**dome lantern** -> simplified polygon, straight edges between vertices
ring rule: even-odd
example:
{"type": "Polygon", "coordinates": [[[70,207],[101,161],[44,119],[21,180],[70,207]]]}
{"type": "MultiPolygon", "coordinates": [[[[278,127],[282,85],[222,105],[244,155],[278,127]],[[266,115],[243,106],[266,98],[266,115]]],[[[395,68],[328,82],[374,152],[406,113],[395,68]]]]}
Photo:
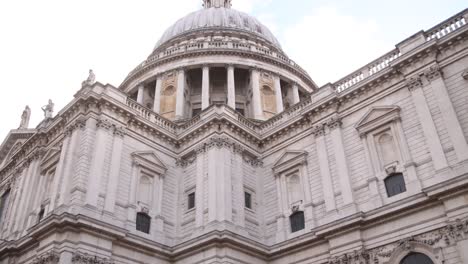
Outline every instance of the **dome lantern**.
{"type": "Polygon", "coordinates": [[[232,0],[203,0],[203,7],[207,9],[208,8],[212,8],[212,7],[216,8],[220,8],[222,7],[227,8],[231,8],[232,4],[231,3],[232,0]]]}

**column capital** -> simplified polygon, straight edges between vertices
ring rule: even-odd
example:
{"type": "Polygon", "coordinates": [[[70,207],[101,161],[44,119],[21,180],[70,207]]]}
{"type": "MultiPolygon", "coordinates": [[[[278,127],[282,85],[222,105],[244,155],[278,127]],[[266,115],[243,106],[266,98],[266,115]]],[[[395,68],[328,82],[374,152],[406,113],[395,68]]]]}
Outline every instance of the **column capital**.
{"type": "Polygon", "coordinates": [[[207,64],[203,64],[202,67],[203,70],[209,70],[211,67],[207,64]]]}
{"type": "Polygon", "coordinates": [[[342,124],[342,119],[338,117],[332,117],[331,119],[327,121],[327,125],[330,129],[331,130],[338,129],[336,128],[341,128],[342,124]]]}
{"type": "Polygon", "coordinates": [[[422,78],[419,76],[414,76],[406,80],[406,85],[407,85],[409,90],[412,91],[417,90],[415,89],[419,88],[423,86],[422,78]]]}
{"type": "Polygon", "coordinates": [[[428,81],[432,81],[439,78],[443,76],[443,72],[441,70],[439,65],[437,64],[430,67],[430,68],[425,71],[424,70],[424,74],[428,81]]]}
{"type": "Polygon", "coordinates": [[[316,137],[324,136],[325,134],[325,125],[323,124],[319,125],[317,125],[312,128],[312,132],[315,136],[316,137]]]}
{"type": "Polygon", "coordinates": [[[231,63],[230,64],[226,64],[225,67],[225,68],[230,69],[235,69],[235,65],[231,63]]]}

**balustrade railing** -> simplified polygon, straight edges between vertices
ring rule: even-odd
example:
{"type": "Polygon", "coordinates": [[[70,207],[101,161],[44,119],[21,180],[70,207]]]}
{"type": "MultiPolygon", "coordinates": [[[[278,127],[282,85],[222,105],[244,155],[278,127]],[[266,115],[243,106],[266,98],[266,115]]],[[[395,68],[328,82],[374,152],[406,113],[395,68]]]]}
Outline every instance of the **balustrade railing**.
{"type": "MultiPolygon", "coordinates": [[[[334,83],[334,86],[337,92],[342,92],[355,85],[372,76],[389,67],[391,63],[401,56],[401,53],[397,48],[354,72],[334,83]]],[[[467,25],[468,9],[460,13],[441,23],[424,33],[427,41],[435,39],[440,39],[458,30],[467,25]]]]}
{"type": "Polygon", "coordinates": [[[138,116],[142,117],[148,121],[168,130],[169,131],[174,133],[176,130],[176,125],[170,121],[158,115],[151,110],[143,106],[130,98],[127,98],[126,104],[131,108],[137,112],[138,116]]]}
{"type": "Polygon", "coordinates": [[[462,27],[466,25],[467,21],[466,20],[466,13],[468,13],[468,11],[464,9],[464,11],[443,22],[436,26],[426,32],[426,37],[427,41],[429,41],[433,39],[438,39],[442,38],[447,35],[448,35],[462,27]]]}

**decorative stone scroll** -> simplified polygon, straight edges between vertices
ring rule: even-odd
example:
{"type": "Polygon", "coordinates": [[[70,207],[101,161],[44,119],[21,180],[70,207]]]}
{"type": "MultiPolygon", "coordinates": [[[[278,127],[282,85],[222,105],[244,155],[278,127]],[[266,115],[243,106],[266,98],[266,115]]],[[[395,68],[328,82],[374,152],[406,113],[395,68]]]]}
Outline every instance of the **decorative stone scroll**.
{"type": "Polygon", "coordinates": [[[414,251],[423,253],[438,263],[444,263],[444,261],[441,249],[451,245],[455,245],[460,241],[468,239],[468,218],[464,219],[458,219],[452,222],[448,223],[446,227],[423,234],[406,238],[391,244],[381,247],[373,249],[362,249],[339,256],[332,257],[328,263],[331,264],[371,264],[398,263],[401,258],[414,251]]]}
{"type": "Polygon", "coordinates": [[[113,261],[108,259],[95,256],[87,255],[89,254],[74,253],[72,257],[72,263],[77,264],[114,264],[114,262],[113,261]]]}
{"type": "Polygon", "coordinates": [[[425,71],[424,70],[424,74],[429,81],[432,81],[443,76],[443,73],[440,68],[439,65],[434,65],[425,71]]]}
{"type": "Polygon", "coordinates": [[[49,252],[41,256],[36,257],[33,261],[32,264],[55,264],[59,262],[60,261],[60,257],[57,253],[53,252],[49,252]]]}

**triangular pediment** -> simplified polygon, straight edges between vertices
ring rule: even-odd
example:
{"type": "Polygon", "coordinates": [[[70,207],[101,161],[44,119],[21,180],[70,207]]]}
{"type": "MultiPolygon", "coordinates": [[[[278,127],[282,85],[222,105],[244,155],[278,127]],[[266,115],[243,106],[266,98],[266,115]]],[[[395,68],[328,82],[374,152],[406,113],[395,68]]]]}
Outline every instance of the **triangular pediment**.
{"type": "Polygon", "coordinates": [[[164,174],[167,170],[167,169],[166,165],[165,165],[154,151],[140,151],[132,153],[132,155],[133,159],[136,164],[140,166],[144,167],[155,172],[159,174],[164,174]]]}
{"type": "Polygon", "coordinates": [[[355,126],[357,130],[361,133],[366,133],[370,130],[374,129],[379,126],[393,121],[399,119],[400,107],[396,106],[378,106],[376,107],[372,107],[358,122],[355,126]]]}
{"type": "Polygon", "coordinates": [[[13,130],[9,132],[9,133],[0,146],[0,161],[1,167],[7,163],[11,156],[17,152],[21,147],[25,141],[31,137],[36,131],[37,130],[31,129],[24,129],[20,130],[13,130]]]}
{"type": "Polygon", "coordinates": [[[273,171],[277,174],[292,167],[296,166],[300,164],[305,164],[308,153],[306,151],[292,150],[288,150],[279,157],[274,163],[273,167],[273,171]]]}
{"type": "Polygon", "coordinates": [[[61,149],[57,147],[55,147],[48,150],[47,150],[41,160],[41,171],[45,171],[52,167],[53,166],[59,161],[61,149]]]}

